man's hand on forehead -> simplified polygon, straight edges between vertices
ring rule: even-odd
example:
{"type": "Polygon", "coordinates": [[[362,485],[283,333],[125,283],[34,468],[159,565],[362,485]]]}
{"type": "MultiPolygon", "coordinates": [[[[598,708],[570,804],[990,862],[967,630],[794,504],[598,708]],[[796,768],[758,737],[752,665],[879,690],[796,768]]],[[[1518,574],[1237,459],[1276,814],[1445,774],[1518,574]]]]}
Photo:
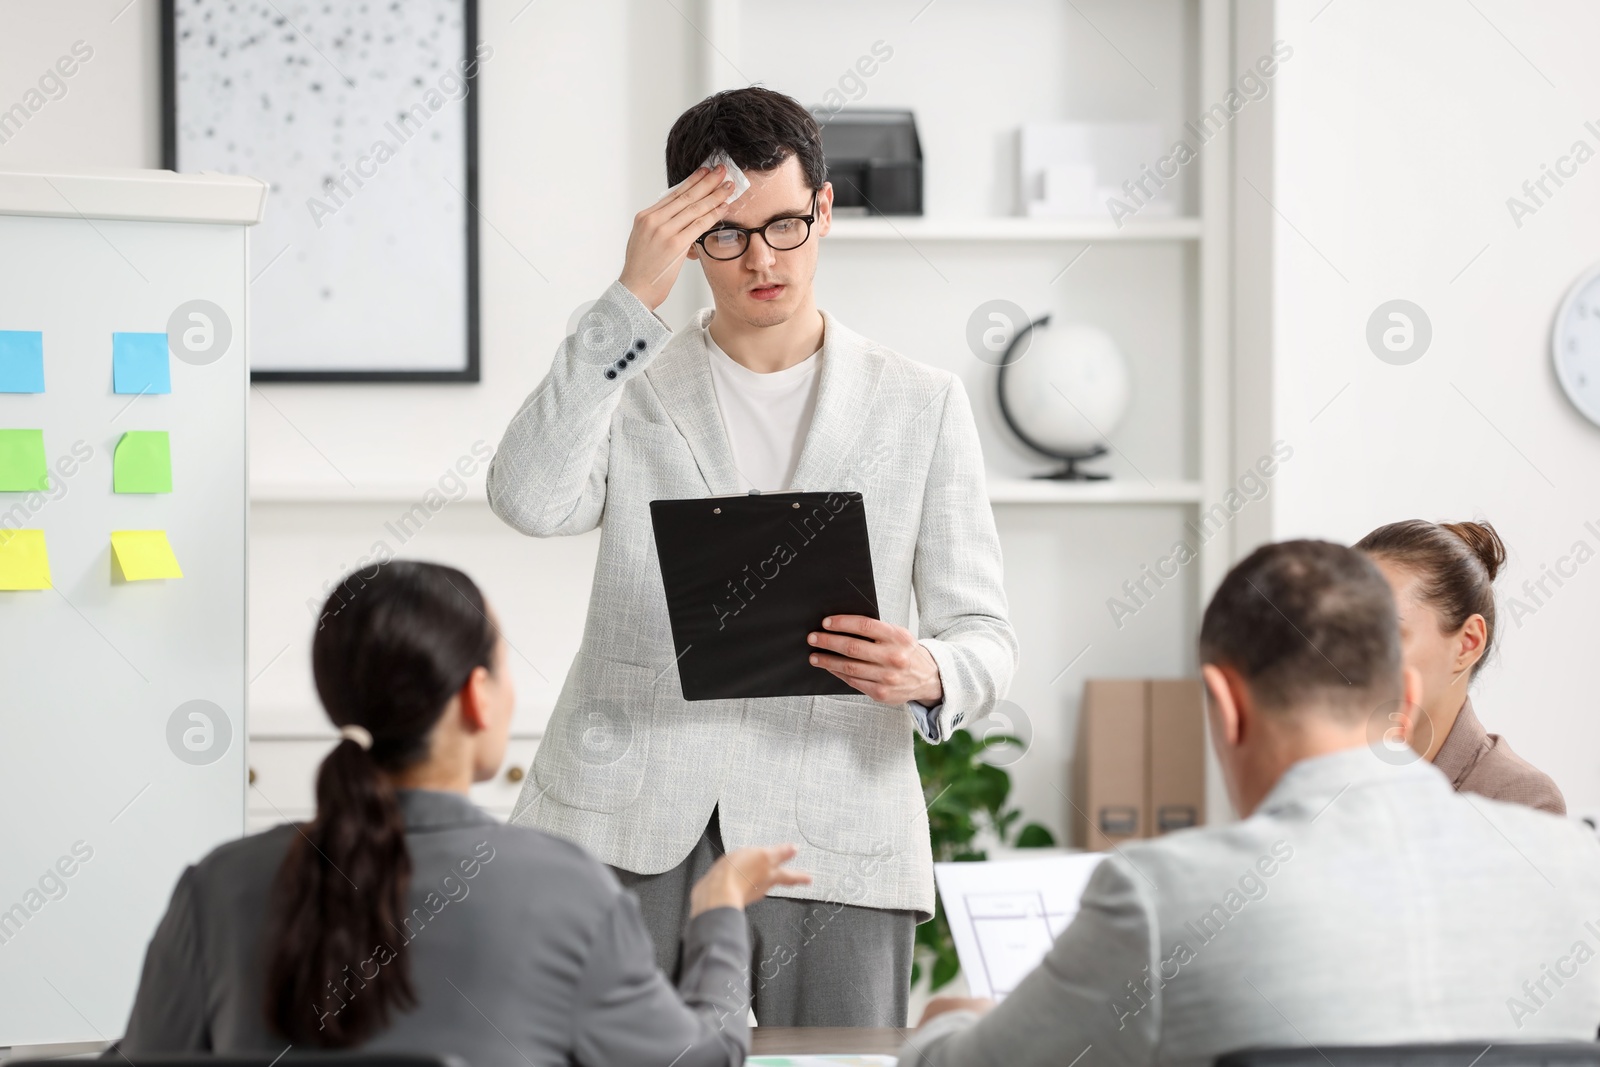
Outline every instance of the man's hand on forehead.
{"type": "MultiPolygon", "coordinates": [[[[750,188],[751,183],[749,179],[734,163],[725,150],[718,150],[710,155],[700,166],[708,170],[713,169],[720,164],[726,168],[725,180],[733,182],[735,187],[726,202],[730,203],[736,200],[750,188]]],[[[694,178],[694,172],[666,191],[663,196],[669,195],[682,187],[694,178]]]]}

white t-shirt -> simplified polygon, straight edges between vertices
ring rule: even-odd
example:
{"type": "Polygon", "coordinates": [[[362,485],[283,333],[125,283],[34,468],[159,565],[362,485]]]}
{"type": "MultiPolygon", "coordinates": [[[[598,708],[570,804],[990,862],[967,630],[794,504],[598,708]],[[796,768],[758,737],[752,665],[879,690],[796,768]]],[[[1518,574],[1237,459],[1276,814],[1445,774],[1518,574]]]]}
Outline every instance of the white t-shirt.
{"type": "Polygon", "coordinates": [[[708,329],[704,330],[714,390],[735,466],[739,475],[739,491],[775,492],[789,489],[816,407],[822,349],[791,367],[771,373],[756,372],[735,361],[716,345],[708,329]]]}
{"type": "MultiPolygon", "coordinates": [[[[755,372],[734,361],[715,343],[708,328],[704,332],[715,393],[742,492],[755,488],[765,493],[789,489],[816,406],[823,349],[788,369],[770,373],[755,372]]],[[[914,700],[908,703],[922,736],[937,744],[937,711],[914,700]]]]}

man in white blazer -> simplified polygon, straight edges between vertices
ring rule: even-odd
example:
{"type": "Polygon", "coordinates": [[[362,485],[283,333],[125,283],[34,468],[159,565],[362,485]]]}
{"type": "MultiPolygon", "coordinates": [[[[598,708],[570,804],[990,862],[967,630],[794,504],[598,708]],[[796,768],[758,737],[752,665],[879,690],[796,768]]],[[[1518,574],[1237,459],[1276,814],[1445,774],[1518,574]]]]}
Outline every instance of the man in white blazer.
{"type": "Polygon", "coordinates": [[[791,97],[751,87],[710,96],[675,122],[667,143],[668,195],[636,215],[622,273],[557,350],[549,373],[513,419],[488,470],[488,494],[495,513],[520,532],[546,538],[602,528],[598,559],[583,638],[512,818],[577,841],[611,865],[638,894],[664,970],[674,971],[692,883],[723,848],[792,841],[813,884],[751,910],[753,1008],[761,1025],[904,1025],[915,923],[930,918],[935,902],[927,821],[913,753],[914,733],[933,743],[988,713],[1008,689],[1017,660],[979,440],[961,380],[872,343],[816,307],[812,283],[833,200],[815,119],[791,97]],[[651,500],[749,492],[859,490],[865,500],[880,621],[850,614],[817,620],[808,661],[846,681],[860,696],[683,700],[648,505],[651,500]],[[686,258],[699,260],[716,303],[677,333],[656,315],[686,258]],[[696,167],[721,150],[752,184],[734,200],[724,167],[696,167]],[[915,594],[919,632],[907,630],[915,594]]]}
{"type": "Polygon", "coordinates": [[[971,1066],[1208,1067],[1218,1055],[1241,1048],[1593,1039],[1600,1019],[1600,844],[1585,826],[1530,808],[1454,791],[1448,777],[1402,742],[1421,691],[1420,675],[1402,664],[1395,609],[1388,583],[1363,553],[1325,542],[1299,541],[1263,547],[1241,562],[1220,585],[1204,616],[1200,645],[1212,737],[1241,822],[1122,845],[1099,866],[1083,895],[1080,911],[1042,963],[993,1011],[987,1001],[935,1000],[901,1059],[901,1067],[971,1066]]]}

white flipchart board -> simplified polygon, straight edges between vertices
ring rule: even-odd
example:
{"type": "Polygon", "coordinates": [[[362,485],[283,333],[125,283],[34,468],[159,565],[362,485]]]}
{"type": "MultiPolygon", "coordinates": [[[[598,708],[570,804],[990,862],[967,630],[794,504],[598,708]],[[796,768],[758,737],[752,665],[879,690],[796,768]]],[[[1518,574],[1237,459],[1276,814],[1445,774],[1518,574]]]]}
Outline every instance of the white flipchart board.
{"type": "Polygon", "coordinates": [[[0,960],[0,1046],[115,1039],[124,1028],[146,946],[182,867],[243,830],[245,809],[246,585],[247,230],[260,216],[266,188],[252,179],[149,170],[37,175],[0,173],[0,330],[42,331],[45,392],[0,394],[0,429],[42,429],[51,476],[46,494],[0,493],[0,527],[44,530],[54,589],[0,593],[0,960]],[[226,322],[202,323],[192,340],[203,347],[208,329],[231,332],[228,348],[210,362],[170,358],[171,394],[126,395],[113,392],[112,333],[166,333],[174,312],[193,301],[208,301],[226,322]],[[112,493],[113,451],[123,432],[165,429],[171,440],[172,493],[138,496],[112,493]],[[184,577],[175,580],[113,581],[112,530],[165,530],[184,577]],[[179,706],[199,700],[221,709],[221,722],[188,718],[169,745],[170,724],[179,706]]]}

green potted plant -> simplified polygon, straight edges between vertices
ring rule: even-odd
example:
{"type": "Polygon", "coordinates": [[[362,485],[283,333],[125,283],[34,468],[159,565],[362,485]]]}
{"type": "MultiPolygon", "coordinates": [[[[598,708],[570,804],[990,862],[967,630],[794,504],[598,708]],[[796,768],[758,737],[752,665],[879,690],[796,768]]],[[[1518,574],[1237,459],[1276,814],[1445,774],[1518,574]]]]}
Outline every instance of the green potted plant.
{"type": "MultiPolygon", "coordinates": [[[[976,845],[979,834],[988,829],[1001,845],[1018,848],[1054,847],[1056,840],[1047,828],[1033,821],[1018,827],[1023,812],[1006,806],[1012,782],[1007,770],[981,758],[990,749],[1002,746],[1027,747],[1020,738],[1007,734],[990,734],[980,737],[959,729],[940,745],[917,744],[916,759],[927,810],[934,862],[983,861],[988,852],[976,845]]],[[[936,899],[934,918],[916,929],[915,944],[919,955],[932,958],[931,989],[935,991],[948,984],[959,972],[959,961],[942,904],[936,899]]],[[[922,960],[914,962],[912,980],[914,986],[922,974],[922,960]]]]}

